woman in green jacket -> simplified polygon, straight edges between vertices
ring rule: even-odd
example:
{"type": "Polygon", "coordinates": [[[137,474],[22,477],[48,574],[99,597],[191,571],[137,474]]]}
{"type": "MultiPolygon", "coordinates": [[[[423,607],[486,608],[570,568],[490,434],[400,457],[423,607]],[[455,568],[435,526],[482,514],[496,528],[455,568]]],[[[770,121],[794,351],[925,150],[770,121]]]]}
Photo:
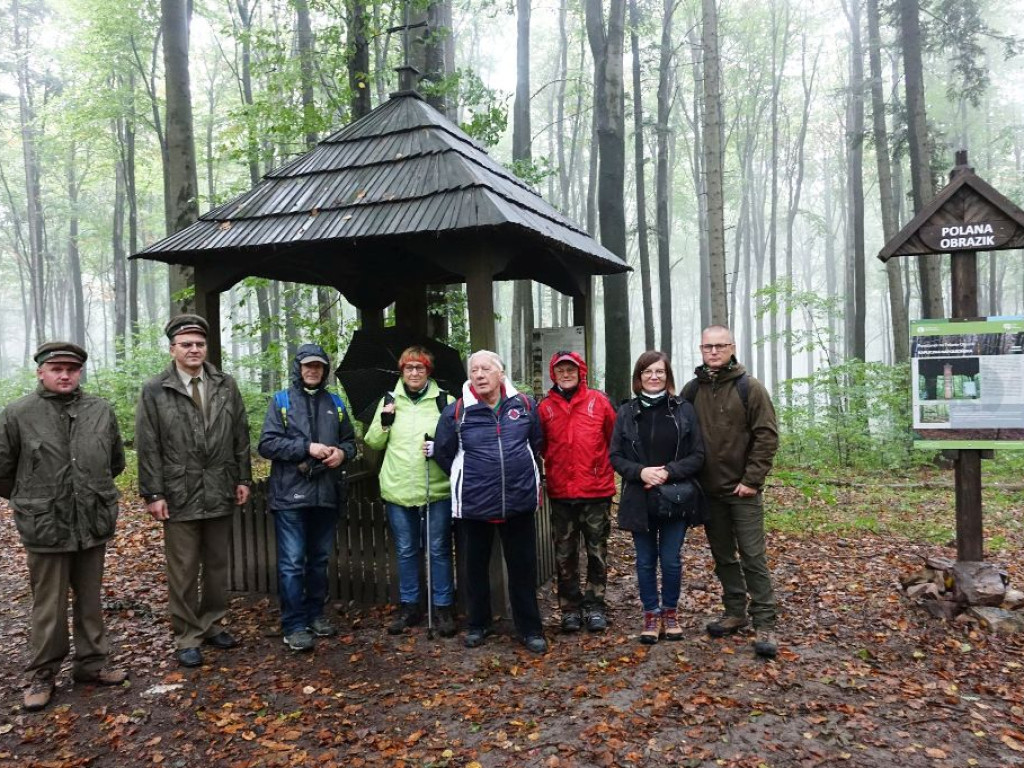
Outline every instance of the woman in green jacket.
{"type": "Polygon", "coordinates": [[[444,637],[452,637],[456,631],[453,608],[452,530],[450,479],[433,459],[433,437],[441,411],[453,398],[441,390],[431,376],[434,360],[430,351],[415,345],[403,351],[399,361],[401,380],[393,391],[384,396],[364,437],[365,443],[371,448],[385,451],[379,482],[397,552],[400,602],[400,608],[388,629],[389,634],[397,635],[420,622],[423,617],[420,608],[420,563],[425,527],[429,520],[430,568],[432,599],[438,631],[444,637]],[[423,513],[429,504],[429,512],[424,520],[423,513]]]}

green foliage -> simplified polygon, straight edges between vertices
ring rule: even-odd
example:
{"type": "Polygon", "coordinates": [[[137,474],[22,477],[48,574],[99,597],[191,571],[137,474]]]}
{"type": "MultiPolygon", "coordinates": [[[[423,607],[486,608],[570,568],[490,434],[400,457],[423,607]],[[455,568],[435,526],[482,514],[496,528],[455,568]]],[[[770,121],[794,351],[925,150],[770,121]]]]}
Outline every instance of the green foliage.
{"type": "Polygon", "coordinates": [[[468,319],[468,301],[466,292],[458,288],[446,290],[442,301],[431,302],[428,306],[428,314],[447,318],[448,333],[447,337],[439,340],[458,350],[462,358],[467,358],[470,353],[470,339],[468,319]]]}
{"type": "Polygon", "coordinates": [[[549,157],[544,156],[533,160],[519,160],[513,161],[510,168],[517,177],[532,187],[538,187],[543,181],[549,177],[557,175],[557,171],[554,167],[549,157]]]}
{"type": "Polygon", "coordinates": [[[486,147],[495,146],[500,140],[508,127],[508,105],[509,95],[485,85],[480,77],[472,69],[462,68],[449,75],[434,82],[422,81],[420,87],[425,96],[442,96],[453,99],[457,106],[470,113],[469,122],[463,122],[460,127],[471,137],[482,143],[486,147]]]}

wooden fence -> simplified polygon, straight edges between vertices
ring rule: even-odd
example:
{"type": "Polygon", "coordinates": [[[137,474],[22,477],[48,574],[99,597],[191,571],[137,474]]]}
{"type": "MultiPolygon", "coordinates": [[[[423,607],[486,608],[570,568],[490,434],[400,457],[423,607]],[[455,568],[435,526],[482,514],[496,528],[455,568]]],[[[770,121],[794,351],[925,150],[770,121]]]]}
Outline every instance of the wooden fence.
{"type": "MultiPolygon", "coordinates": [[[[348,515],[339,522],[329,568],[330,593],[333,600],[364,606],[381,605],[398,600],[397,564],[383,502],[380,498],[376,474],[356,465],[350,473],[348,515]]],[[[229,558],[231,590],[276,594],[276,537],[273,517],[266,505],[266,480],[254,484],[250,501],[236,512],[233,521],[229,558]]],[[[537,517],[538,587],[552,577],[555,567],[548,502],[545,496],[537,517]]],[[[492,589],[504,592],[504,575],[492,569],[492,589]]],[[[458,546],[454,556],[458,563],[458,546]]],[[[455,567],[458,581],[460,569],[455,567]]]]}

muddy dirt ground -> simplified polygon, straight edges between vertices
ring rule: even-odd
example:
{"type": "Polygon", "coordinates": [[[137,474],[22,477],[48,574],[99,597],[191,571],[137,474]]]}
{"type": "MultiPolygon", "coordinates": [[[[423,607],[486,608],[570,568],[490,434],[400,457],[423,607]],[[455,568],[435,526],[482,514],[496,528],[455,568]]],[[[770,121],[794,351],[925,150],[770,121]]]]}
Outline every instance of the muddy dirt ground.
{"type": "Polygon", "coordinates": [[[538,658],[514,642],[508,622],[482,649],[464,650],[460,638],[428,640],[423,627],[396,639],[384,633],[384,612],[332,605],[342,632],[305,656],[289,653],[277,633],[277,608],[265,595],[236,595],[229,624],[244,644],[234,651],[206,651],[204,667],[186,671],[174,663],[165,601],[160,530],[136,509],[126,509],[118,537],[109,549],[105,601],[114,662],[131,670],[130,683],[114,690],[72,683],[65,668],[51,707],[35,715],[20,710],[30,599],[23,556],[7,508],[0,508],[0,766],[41,767],[345,766],[720,766],[983,766],[991,768],[1024,764],[1024,640],[989,635],[971,623],[947,623],[926,617],[897,594],[897,577],[918,567],[922,554],[951,554],[947,548],[866,532],[857,536],[771,534],[769,552],[782,612],[779,658],[768,662],[754,658],[749,634],[713,641],[702,630],[720,599],[702,531],[692,533],[685,545],[683,616],[685,640],[647,648],[638,644],[639,612],[630,539],[613,533],[609,603],[613,626],[606,634],[561,635],[551,586],[540,591],[552,651],[538,658]]]}

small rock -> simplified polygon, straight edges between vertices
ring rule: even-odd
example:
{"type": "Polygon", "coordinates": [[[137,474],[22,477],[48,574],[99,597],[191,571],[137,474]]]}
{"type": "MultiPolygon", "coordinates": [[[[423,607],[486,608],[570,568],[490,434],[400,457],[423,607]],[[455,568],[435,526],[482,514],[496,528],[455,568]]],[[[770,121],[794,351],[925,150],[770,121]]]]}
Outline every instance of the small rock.
{"type": "Polygon", "coordinates": [[[940,595],[938,588],[933,582],[926,582],[912,585],[906,589],[907,598],[923,600],[935,600],[939,599],[940,595]]]}
{"type": "Polygon", "coordinates": [[[979,607],[975,606],[968,609],[968,613],[979,620],[981,626],[997,634],[1006,635],[1024,632],[1024,618],[1016,613],[993,607],[979,607]]]}
{"type": "Polygon", "coordinates": [[[925,561],[927,567],[933,569],[931,570],[943,571],[952,569],[955,563],[953,559],[941,556],[928,556],[925,561]]]}
{"type": "Polygon", "coordinates": [[[1014,589],[1010,589],[1006,591],[1003,602],[1002,607],[1007,610],[1017,610],[1024,607],[1024,592],[1014,589]]]}
{"type": "Polygon", "coordinates": [[[905,590],[911,586],[931,581],[933,580],[935,574],[931,569],[925,568],[901,577],[900,583],[905,590]]]}
{"type": "Polygon", "coordinates": [[[916,605],[928,612],[932,617],[948,620],[956,619],[963,610],[962,606],[951,600],[926,600],[916,603],[916,605]]]}
{"type": "Polygon", "coordinates": [[[1008,581],[1005,569],[992,563],[965,561],[960,561],[954,565],[952,571],[956,598],[960,603],[973,606],[999,606],[1003,601],[1008,581]]]}

